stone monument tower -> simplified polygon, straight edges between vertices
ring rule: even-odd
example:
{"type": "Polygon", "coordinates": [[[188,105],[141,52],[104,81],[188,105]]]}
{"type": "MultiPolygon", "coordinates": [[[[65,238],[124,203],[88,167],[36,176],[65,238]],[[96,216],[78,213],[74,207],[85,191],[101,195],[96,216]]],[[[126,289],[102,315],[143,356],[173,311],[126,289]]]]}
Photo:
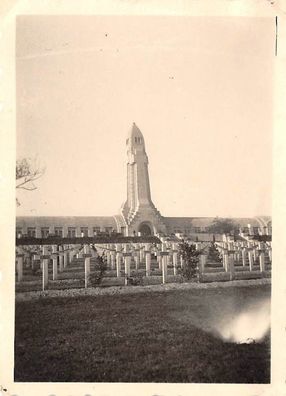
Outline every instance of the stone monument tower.
{"type": "Polygon", "coordinates": [[[166,233],[166,225],[164,224],[164,220],[160,213],[156,208],[151,199],[150,185],[149,181],[148,164],[148,158],[145,149],[145,144],[143,135],[134,122],[126,140],[128,162],[127,163],[127,199],[123,206],[122,205],[121,213],[124,219],[125,227],[125,234],[130,236],[139,234],[144,235],[153,235],[159,233],[166,233]]]}

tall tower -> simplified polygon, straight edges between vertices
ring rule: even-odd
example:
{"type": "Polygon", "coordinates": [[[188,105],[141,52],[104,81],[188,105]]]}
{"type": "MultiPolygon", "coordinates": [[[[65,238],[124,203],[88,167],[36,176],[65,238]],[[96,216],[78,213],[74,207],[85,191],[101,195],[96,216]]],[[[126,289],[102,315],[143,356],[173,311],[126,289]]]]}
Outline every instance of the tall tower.
{"type": "Polygon", "coordinates": [[[122,208],[122,214],[124,218],[126,226],[126,235],[132,235],[140,233],[143,235],[152,235],[158,233],[166,233],[166,227],[163,218],[152,202],[151,195],[148,168],[148,159],[145,148],[144,136],[134,122],[126,140],[127,154],[127,199],[122,208]]]}

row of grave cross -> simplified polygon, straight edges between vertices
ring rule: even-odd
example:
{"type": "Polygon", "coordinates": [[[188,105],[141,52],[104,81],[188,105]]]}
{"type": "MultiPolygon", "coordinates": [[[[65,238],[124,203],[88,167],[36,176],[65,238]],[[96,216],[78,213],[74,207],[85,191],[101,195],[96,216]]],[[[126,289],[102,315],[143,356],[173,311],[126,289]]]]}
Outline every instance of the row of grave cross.
{"type": "MultiPolygon", "coordinates": [[[[131,272],[130,268],[132,259],[135,264],[135,269],[138,270],[140,263],[145,263],[145,274],[147,277],[151,275],[151,257],[155,254],[159,270],[162,270],[162,283],[166,283],[168,266],[172,264],[173,268],[173,274],[177,276],[177,269],[184,266],[184,261],[178,243],[170,243],[164,242],[160,244],[141,243],[135,244],[119,244],[81,245],[67,245],[59,246],[55,245],[33,246],[18,246],[16,252],[16,264],[17,282],[23,281],[23,264],[24,262],[33,269],[35,262],[40,260],[40,264],[42,275],[42,290],[46,290],[49,280],[49,263],[52,262],[52,280],[58,280],[58,272],[63,272],[66,267],[72,262],[74,257],[80,258],[84,258],[85,280],[85,287],[89,287],[90,263],[90,259],[99,255],[105,258],[108,267],[112,270],[116,270],[116,276],[121,277],[122,264],[124,268],[125,285],[131,272]]],[[[260,243],[250,242],[224,242],[216,243],[216,247],[221,255],[224,271],[229,273],[229,280],[234,279],[235,269],[234,263],[242,257],[242,265],[245,266],[248,258],[249,271],[253,271],[254,265],[259,258],[260,272],[265,272],[265,255],[267,254],[271,263],[272,255],[271,242],[266,243],[258,242],[260,243]]],[[[200,251],[199,272],[204,274],[207,258],[208,244],[200,243],[195,243],[196,249],[200,251]]]]}

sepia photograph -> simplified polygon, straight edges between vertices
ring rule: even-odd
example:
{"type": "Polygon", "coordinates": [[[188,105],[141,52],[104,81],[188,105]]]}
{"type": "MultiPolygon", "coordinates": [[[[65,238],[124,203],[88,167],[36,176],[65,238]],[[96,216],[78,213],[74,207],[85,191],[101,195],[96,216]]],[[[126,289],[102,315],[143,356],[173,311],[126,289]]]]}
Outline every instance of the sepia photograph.
{"type": "Polygon", "coordinates": [[[18,382],[133,382],[196,383],[270,383],[270,315],[272,248],[271,190],[272,182],[273,61],[275,55],[275,19],[234,17],[86,16],[59,16],[19,15],[16,22],[16,98],[17,102],[16,181],[15,352],[14,380],[18,382]]]}
{"type": "Polygon", "coordinates": [[[279,51],[278,17],[274,15],[176,15],[144,13],[105,13],[23,12],[15,16],[13,37],[14,57],[10,64],[14,72],[15,122],[14,156],[6,149],[14,170],[12,189],[15,193],[10,203],[14,212],[7,210],[12,226],[9,234],[13,255],[4,262],[9,265],[9,278],[2,277],[13,292],[7,301],[10,316],[11,359],[13,390],[9,381],[1,381],[0,395],[25,396],[28,389],[51,396],[70,395],[94,396],[133,391],[152,396],[185,395],[186,386],[202,385],[194,395],[205,395],[207,384],[234,385],[234,390],[248,389],[248,395],[263,394],[277,378],[272,357],[277,358],[277,325],[282,321],[276,314],[277,242],[279,222],[274,222],[275,237],[272,232],[273,207],[277,208],[277,183],[277,170],[273,174],[277,136],[275,141],[277,55],[279,51]],[[272,250],[274,246],[274,264],[272,272],[272,250]]]}

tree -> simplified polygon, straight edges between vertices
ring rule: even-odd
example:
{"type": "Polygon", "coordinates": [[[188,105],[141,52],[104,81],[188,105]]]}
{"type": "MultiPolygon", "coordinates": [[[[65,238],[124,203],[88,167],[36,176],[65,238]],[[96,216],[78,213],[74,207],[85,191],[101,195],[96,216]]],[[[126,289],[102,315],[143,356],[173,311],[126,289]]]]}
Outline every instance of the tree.
{"type": "Polygon", "coordinates": [[[225,218],[218,218],[218,217],[214,219],[212,223],[209,227],[209,232],[211,233],[224,234],[228,234],[234,232],[235,232],[238,227],[237,223],[232,220],[233,219],[225,218]]]}
{"type": "MultiPolygon", "coordinates": [[[[29,158],[23,158],[16,161],[16,189],[21,189],[31,191],[37,189],[37,186],[33,183],[45,173],[45,168],[40,166],[36,158],[35,159],[29,158]]],[[[20,204],[19,200],[16,197],[17,206],[21,205],[20,204]]]]}

